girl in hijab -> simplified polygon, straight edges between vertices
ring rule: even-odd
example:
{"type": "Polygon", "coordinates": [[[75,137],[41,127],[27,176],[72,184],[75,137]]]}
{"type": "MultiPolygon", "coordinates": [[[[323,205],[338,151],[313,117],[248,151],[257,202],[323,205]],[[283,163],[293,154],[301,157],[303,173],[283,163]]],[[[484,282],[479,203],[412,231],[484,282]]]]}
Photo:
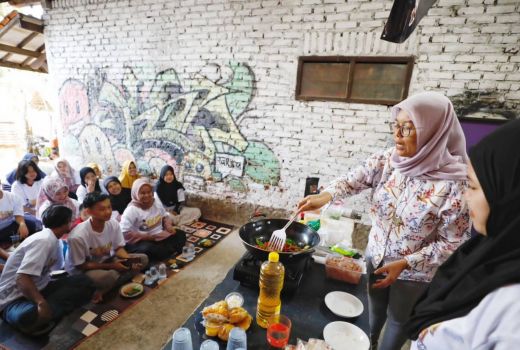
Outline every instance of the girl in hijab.
{"type": "Polygon", "coordinates": [[[173,226],[169,215],[161,204],[154,199],[153,187],[146,179],[138,179],[133,184],[131,193],[132,201],[123,214],[121,220],[121,229],[125,237],[127,244],[126,248],[129,253],[139,253],[146,254],[152,260],[163,260],[171,257],[175,254],[181,252],[186,240],[186,236],[184,232],[177,229],[173,226]]]}
{"type": "Polygon", "coordinates": [[[471,150],[468,172],[469,187],[465,195],[467,200],[474,229],[481,234],[472,238],[458,249],[437,271],[426,293],[420,298],[407,325],[407,329],[411,338],[416,340],[412,345],[412,349],[438,350],[451,349],[518,349],[520,340],[518,333],[520,326],[520,305],[518,301],[520,293],[520,155],[517,151],[520,147],[520,120],[509,122],[485,138],[471,150]]]}
{"type": "Polygon", "coordinates": [[[138,173],[136,165],[133,161],[129,160],[125,161],[122,167],[121,173],[119,177],[120,182],[123,188],[132,189],[133,184],[136,180],[140,178],[140,176],[138,173]]]}
{"type": "Polygon", "coordinates": [[[77,199],[75,193],[81,182],[81,180],[78,172],[72,168],[68,161],[62,158],[60,158],[55,161],[55,169],[51,176],[59,177],[67,186],[70,198],[77,199]]]}
{"type": "Polygon", "coordinates": [[[41,215],[47,208],[53,204],[57,204],[65,206],[71,209],[73,212],[72,222],[79,216],[79,205],[77,201],[68,196],[69,188],[62,179],[58,177],[51,177],[53,176],[44,178],[42,186],[36,205],[36,212],[38,219],[41,219],[41,215]]]}
{"type": "Polygon", "coordinates": [[[78,202],[81,204],[88,193],[97,192],[102,192],[99,182],[99,180],[93,168],[85,167],[80,170],[80,174],[81,184],[77,189],[76,194],[78,198],[78,202]]]}
{"type": "Polygon", "coordinates": [[[131,201],[131,189],[123,188],[118,178],[114,176],[110,176],[104,180],[103,185],[107,192],[109,196],[111,202],[113,213],[112,218],[116,219],[117,221],[121,221],[121,216],[131,201]]]}
{"type": "Polygon", "coordinates": [[[190,224],[199,219],[201,215],[200,209],[187,207],[185,205],[185,189],[182,184],[182,183],[177,180],[173,167],[169,165],[165,165],[161,170],[160,176],[155,188],[155,199],[159,201],[170,214],[174,225],[178,226],[190,224]]]}
{"type": "Polygon", "coordinates": [[[372,225],[366,252],[368,282],[370,336],[372,349],[401,349],[407,337],[403,327],[409,316],[413,306],[430,282],[437,268],[470,236],[468,211],[463,195],[466,185],[466,163],[465,138],[450,101],[444,96],[430,91],[410,97],[392,108],[392,130],[395,146],[371,156],[363,165],[352,170],[345,176],[339,178],[320,194],[305,197],[299,204],[299,211],[318,209],[335,198],[353,195],[365,189],[372,189],[372,225]],[[386,329],[378,348],[379,336],[386,321],[386,329]]]}
{"type": "MultiPolygon", "coordinates": [[[[22,160],[23,161],[33,161],[37,166],[39,162],[39,160],[38,156],[33,153],[28,153],[26,154],[25,154],[22,160]]],[[[8,182],[11,186],[16,180],[16,176],[17,168],[13,170],[6,176],[7,183],[8,182]]],[[[38,169],[38,175],[42,180],[46,175],[39,167],[38,169]]]]}

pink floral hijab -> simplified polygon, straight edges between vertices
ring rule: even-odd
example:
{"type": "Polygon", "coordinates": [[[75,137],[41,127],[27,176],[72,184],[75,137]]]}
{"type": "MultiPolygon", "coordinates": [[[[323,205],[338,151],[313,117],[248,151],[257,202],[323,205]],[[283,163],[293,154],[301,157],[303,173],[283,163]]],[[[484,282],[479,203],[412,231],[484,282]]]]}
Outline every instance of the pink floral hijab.
{"type": "Polygon", "coordinates": [[[36,211],[38,212],[42,205],[48,201],[52,204],[58,204],[63,205],[69,208],[73,211],[75,218],[77,215],[77,209],[74,203],[71,198],[67,197],[64,201],[60,201],[56,200],[56,195],[60,190],[65,189],[69,189],[65,182],[61,178],[49,176],[43,179],[43,183],[38,197],[36,207],[36,211]]]}
{"type": "Polygon", "coordinates": [[[465,137],[451,102],[448,98],[441,94],[433,92],[424,92],[412,96],[392,107],[392,116],[394,121],[401,110],[407,113],[415,126],[417,133],[417,153],[411,157],[400,157],[394,149],[391,158],[391,165],[406,176],[429,180],[465,180],[467,176],[466,162],[468,158],[466,151],[466,144],[465,137]]]}

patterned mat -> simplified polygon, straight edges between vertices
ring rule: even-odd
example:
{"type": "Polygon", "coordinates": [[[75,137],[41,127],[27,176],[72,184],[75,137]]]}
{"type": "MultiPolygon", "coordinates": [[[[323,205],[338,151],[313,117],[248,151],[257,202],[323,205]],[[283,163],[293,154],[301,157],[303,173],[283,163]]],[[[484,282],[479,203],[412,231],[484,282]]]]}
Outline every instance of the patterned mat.
{"type": "MultiPolygon", "coordinates": [[[[62,350],[74,348],[102,328],[107,326],[128,309],[143,300],[166,280],[162,280],[154,286],[144,288],[144,294],[137,298],[131,299],[121,297],[118,290],[114,290],[104,296],[105,302],[101,304],[88,304],[74,311],[62,319],[59,323],[48,335],[39,337],[28,337],[15,330],[0,319],[0,349],[23,350],[43,349],[48,350],[62,350]]],[[[181,227],[187,233],[187,240],[195,245],[195,260],[222,240],[233,230],[232,226],[202,219],[190,225],[181,227]],[[206,246],[209,240],[211,246],[206,246]]],[[[175,257],[179,269],[168,269],[168,279],[175,275],[179,270],[184,268],[191,263],[179,256],[175,257]]]]}

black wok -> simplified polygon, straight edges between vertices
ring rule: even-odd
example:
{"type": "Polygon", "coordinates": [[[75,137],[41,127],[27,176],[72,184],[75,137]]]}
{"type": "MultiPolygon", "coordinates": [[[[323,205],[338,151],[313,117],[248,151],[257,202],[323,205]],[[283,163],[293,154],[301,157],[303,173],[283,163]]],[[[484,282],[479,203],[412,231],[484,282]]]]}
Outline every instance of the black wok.
{"type": "MultiPolygon", "coordinates": [[[[255,257],[263,261],[267,261],[269,252],[261,249],[256,246],[257,238],[263,242],[268,242],[274,230],[282,229],[287,224],[288,220],[284,219],[264,219],[253,222],[250,222],[242,226],[239,231],[239,235],[246,249],[255,257]]],[[[291,263],[306,257],[314,252],[314,248],[320,243],[320,236],[311,228],[303,224],[294,221],[286,230],[287,238],[291,238],[300,248],[304,248],[305,246],[309,246],[309,248],[299,252],[279,252],[281,262],[291,263]]]]}

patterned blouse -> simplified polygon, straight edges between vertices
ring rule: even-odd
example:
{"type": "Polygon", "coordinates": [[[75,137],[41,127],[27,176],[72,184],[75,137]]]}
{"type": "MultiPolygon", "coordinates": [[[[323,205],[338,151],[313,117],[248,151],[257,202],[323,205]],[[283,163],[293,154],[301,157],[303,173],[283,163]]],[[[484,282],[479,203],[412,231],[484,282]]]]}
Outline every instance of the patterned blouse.
{"type": "Polygon", "coordinates": [[[342,197],[355,194],[372,187],[372,200],[371,215],[373,224],[371,229],[366,253],[374,267],[405,258],[410,268],[403,271],[398,279],[426,282],[430,282],[438,267],[465,241],[470,237],[470,228],[468,208],[462,194],[467,186],[466,181],[444,180],[425,180],[405,176],[391,166],[390,157],[394,148],[392,148],[373,155],[362,165],[334,181],[325,191],[330,193],[333,197],[342,197]]]}

